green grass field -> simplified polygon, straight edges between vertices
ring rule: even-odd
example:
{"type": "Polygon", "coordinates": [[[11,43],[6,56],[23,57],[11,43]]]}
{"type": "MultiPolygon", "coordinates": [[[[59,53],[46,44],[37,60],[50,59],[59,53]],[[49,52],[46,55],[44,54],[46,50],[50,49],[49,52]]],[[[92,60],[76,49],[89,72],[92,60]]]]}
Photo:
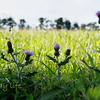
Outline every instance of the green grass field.
{"type": "Polygon", "coordinates": [[[99,100],[100,98],[100,79],[99,72],[96,71],[90,68],[80,60],[83,56],[87,64],[98,70],[100,69],[100,54],[90,50],[96,50],[100,51],[100,32],[91,30],[92,31],[84,31],[80,30],[76,31],[58,30],[53,31],[51,30],[44,31],[40,30],[22,30],[16,31],[12,30],[13,34],[12,34],[6,30],[1,30],[0,33],[0,53],[1,55],[3,51],[3,53],[8,60],[12,60],[12,59],[11,55],[7,53],[8,48],[7,45],[7,41],[11,41],[14,52],[19,52],[21,53],[17,55],[17,61],[21,63],[25,63],[25,57],[24,50],[29,50],[31,51],[35,54],[29,58],[33,59],[32,64],[27,65],[23,68],[23,72],[26,73],[30,72],[31,73],[35,71],[37,74],[27,77],[29,76],[23,76],[22,83],[19,83],[20,87],[13,85],[13,89],[9,86],[18,82],[17,75],[17,73],[15,63],[8,62],[0,58],[0,100],[53,100],[99,100]],[[60,55],[58,61],[59,59],[59,62],[63,61],[65,57],[65,53],[67,49],[70,49],[71,51],[70,55],[72,56],[68,63],[67,64],[60,67],[60,69],[61,77],[59,81],[57,78],[57,73],[58,69],[56,64],[47,57],[46,55],[48,55],[56,59],[54,55],[54,44],[57,43],[61,46],[59,51],[60,55]],[[12,73],[10,75],[8,72],[9,67],[10,68],[12,73]]]}

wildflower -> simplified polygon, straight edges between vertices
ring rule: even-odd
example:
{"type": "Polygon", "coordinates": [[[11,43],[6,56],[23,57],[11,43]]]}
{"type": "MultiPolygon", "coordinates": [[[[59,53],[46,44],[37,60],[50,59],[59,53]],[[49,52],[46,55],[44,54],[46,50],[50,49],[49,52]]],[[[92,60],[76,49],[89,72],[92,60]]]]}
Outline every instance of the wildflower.
{"type": "Polygon", "coordinates": [[[28,50],[27,50],[23,52],[27,55],[26,56],[25,60],[28,61],[30,58],[30,56],[34,55],[33,52],[32,52],[28,50]]]}
{"type": "Polygon", "coordinates": [[[70,56],[70,51],[72,50],[68,49],[67,49],[65,53],[67,57],[69,54],[70,56]]]}
{"type": "Polygon", "coordinates": [[[54,50],[57,51],[60,49],[59,43],[58,45],[57,42],[54,46],[54,50]]]}
{"type": "Polygon", "coordinates": [[[100,12],[99,10],[96,14],[99,19],[98,22],[100,25],[100,12]]]}
{"type": "Polygon", "coordinates": [[[58,50],[60,49],[59,43],[58,45],[57,42],[54,46],[54,51],[55,49],[54,55],[57,57],[60,55],[58,50]]]}
{"type": "Polygon", "coordinates": [[[9,40],[7,43],[8,49],[8,53],[12,53],[13,52],[12,45],[12,44],[9,40]]]}

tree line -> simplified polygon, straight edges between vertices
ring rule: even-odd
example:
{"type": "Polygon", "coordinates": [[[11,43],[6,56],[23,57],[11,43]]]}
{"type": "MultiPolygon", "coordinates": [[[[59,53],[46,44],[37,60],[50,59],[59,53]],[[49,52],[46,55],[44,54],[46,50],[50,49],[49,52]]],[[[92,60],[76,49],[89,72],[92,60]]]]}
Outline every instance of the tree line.
{"type": "MultiPolygon", "coordinates": [[[[68,30],[73,29],[73,30],[81,28],[82,30],[86,30],[86,29],[90,30],[91,29],[95,29],[93,30],[99,29],[99,25],[98,27],[96,22],[92,22],[87,24],[81,24],[81,25],[80,27],[76,21],[74,24],[70,24],[72,23],[68,20],[65,20],[61,17],[57,19],[53,20],[55,21],[53,23],[52,21],[42,17],[41,17],[37,20],[39,21],[39,25],[35,27],[37,28],[35,29],[67,29],[68,30]]],[[[21,19],[19,20],[20,22],[18,25],[12,17],[8,17],[10,18],[6,18],[0,19],[0,28],[3,28],[4,26],[4,25],[13,27],[14,26],[19,25],[17,26],[21,29],[27,28],[28,30],[30,27],[30,25],[28,25],[25,27],[26,20],[25,19],[21,19]]]]}

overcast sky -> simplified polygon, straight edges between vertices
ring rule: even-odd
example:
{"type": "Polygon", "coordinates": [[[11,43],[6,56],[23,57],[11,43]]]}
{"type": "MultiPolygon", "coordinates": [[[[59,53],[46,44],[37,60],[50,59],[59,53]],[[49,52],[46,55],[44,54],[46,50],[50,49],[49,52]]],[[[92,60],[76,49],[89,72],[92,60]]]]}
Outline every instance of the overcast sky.
{"type": "Polygon", "coordinates": [[[62,17],[71,21],[71,23],[78,22],[79,24],[79,25],[83,23],[96,22],[98,21],[98,19],[95,13],[98,11],[100,11],[100,0],[0,0],[0,18],[9,17],[13,17],[18,23],[19,19],[24,18],[29,25],[36,25],[38,22],[38,18],[43,17],[52,20],[53,22],[55,18],[56,19],[60,17],[62,17]]]}

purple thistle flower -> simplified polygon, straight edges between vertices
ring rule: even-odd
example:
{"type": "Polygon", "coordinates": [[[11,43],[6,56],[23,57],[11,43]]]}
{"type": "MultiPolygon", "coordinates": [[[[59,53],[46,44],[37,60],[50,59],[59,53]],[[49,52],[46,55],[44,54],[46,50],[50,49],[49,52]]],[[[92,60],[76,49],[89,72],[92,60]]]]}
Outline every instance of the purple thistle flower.
{"type": "Polygon", "coordinates": [[[57,51],[60,49],[59,43],[58,45],[57,42],[54,46],[54,50],[57,51]]]}
{"type": "Polygon", "coordinates": [[[100,16],[100,11],[96,12],[96,14],[99,18],[100,16]]]}
{"type": "Polygon", "coordinates": [[[26,56],[25,60],[28,61],[30,58],[30,56],[34,55],[33,52],[32,52],[28,50],[27,50],[23,52],[27,55],[26,56]]]}
{"type": "Polygon", "coordinates": [[[34,52],[32,52],[28,50],[24,51],[24,53],[29,56],[35,55],[32,53],[34,52]]]}

